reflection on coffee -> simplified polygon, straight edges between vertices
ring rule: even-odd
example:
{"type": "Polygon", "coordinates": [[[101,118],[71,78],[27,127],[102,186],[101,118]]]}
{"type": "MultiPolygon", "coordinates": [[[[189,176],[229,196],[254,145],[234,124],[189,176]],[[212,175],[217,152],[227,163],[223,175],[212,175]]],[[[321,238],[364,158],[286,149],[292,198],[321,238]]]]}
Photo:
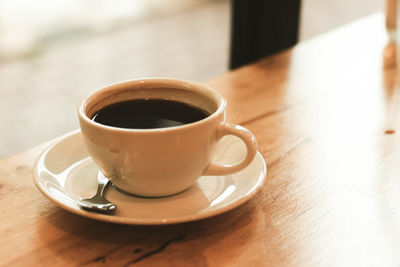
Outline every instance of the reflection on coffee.
{"type": "Polygon", "coordinates": [[[113,104],[100,109],[92,118],[93,121],[106,125],[120,128],[141,129],[147,129],[171,127],[182,125],[198,121],[205,118],[211,114],[197,107],[192,106],[185,103],[175,101],[159,99],[134,99],[113,104]]]}

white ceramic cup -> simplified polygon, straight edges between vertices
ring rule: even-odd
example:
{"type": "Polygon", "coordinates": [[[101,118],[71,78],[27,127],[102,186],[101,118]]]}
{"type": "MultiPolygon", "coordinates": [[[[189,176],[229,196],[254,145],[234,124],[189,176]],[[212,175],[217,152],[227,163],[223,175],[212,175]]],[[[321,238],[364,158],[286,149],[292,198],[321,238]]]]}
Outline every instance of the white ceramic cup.
{"type": "Polygon", "coordinates": [[[221,94],[206,85],[194,82],[174,79],[153,78],[124,81],[109,85],[93,93],[81,102],[78,109],[79,119],[84,141],[90,155],[103,173],[115,186],[122,190],[135,195],[150,197],[167,196],[181,192],[192,186],[199,177],[209,175],[225,175],[234,173],[249,165],[257,152],[257,144],[253,135],[246,129],[238,125],[226,123],[225,118],[226,101],[221,94]],[[147,129],[130,129],[107,126],[91,120],[94,114],[104,107],[122,101],[145,98],[150,99],[162,99],[178,101],[200,108],[208,112],[209,116],[199,121],[174,127],[147,129]],[[233,135],[239,137],[245,144],[247,148],[247,154],[244,160],[232,165],[219,165],[209,162],[218,139],[226,135],[233,135]]]}

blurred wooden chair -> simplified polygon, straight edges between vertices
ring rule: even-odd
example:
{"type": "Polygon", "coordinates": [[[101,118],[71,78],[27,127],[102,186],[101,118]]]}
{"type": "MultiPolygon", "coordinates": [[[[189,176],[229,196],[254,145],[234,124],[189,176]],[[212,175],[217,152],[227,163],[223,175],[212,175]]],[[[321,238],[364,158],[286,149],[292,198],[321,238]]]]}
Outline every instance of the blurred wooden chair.
{"type": "Polygon", "coordinates": [[[301,0],[232,0],[231,9],[231,37],[230,60],[230,69],[234,69],[292,46],[297,43],[298,38],[301,0]]]}

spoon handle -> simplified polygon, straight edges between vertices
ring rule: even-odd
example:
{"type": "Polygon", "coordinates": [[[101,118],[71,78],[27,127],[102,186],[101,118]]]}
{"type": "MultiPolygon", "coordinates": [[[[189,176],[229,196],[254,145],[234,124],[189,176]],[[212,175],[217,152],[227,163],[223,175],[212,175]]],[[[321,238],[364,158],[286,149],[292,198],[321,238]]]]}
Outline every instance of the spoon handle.
{"type": "Polygon", "coordinates": [[[101,171],[98,171],[97,184],[97,195],[103,196],[106,186],[109,181],[104,175],[101,171]]]}

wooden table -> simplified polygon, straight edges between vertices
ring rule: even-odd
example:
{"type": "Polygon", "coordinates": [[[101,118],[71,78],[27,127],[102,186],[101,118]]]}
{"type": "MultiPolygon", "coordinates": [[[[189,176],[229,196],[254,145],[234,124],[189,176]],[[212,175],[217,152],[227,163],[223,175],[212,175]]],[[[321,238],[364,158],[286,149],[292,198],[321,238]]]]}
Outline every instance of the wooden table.
{"type": "Polygon", "coordinates": [[[393,47],[388,47],[383,15],[377,14],[298,45],[294,48],[214,79],[208,83],[221,91],[228,101],[228,120],[244,125],[254,133],[259,143],[259,149],[268,164],[269,171],[267,180],[260,192],[247,203],[225,214],[201,221],[167,226],[127,226],[100,222],[78,216],[65,211],[45,198],[35,187],[32,180],[32,162],[48,144],[44,144],[25,152],[0,161],[0,194],[2,209],[0,216],[0,263],[5,266],[73,266],[77,265],[154,266],[373,266],[400,266],[400,93],[396,83],[393,47]]]}

